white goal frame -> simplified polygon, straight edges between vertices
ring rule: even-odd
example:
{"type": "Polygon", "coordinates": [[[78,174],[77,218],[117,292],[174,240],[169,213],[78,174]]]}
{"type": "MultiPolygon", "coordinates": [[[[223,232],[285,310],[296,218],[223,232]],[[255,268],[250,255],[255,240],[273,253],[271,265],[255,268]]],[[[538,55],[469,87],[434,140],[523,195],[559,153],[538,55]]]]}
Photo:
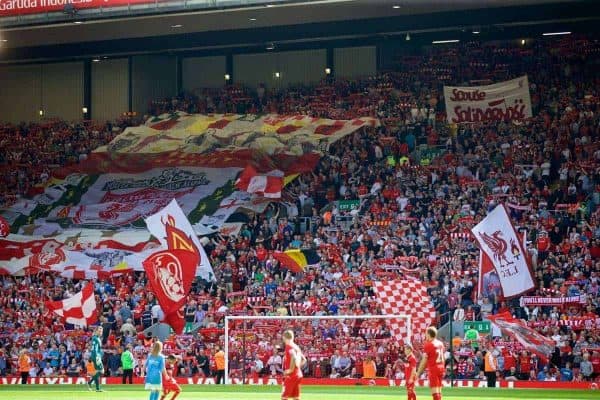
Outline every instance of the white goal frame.
{"type": "Polygon", "coordinates": [[[410,315],[404,314],[392,314],[374,315],[371,314],[367,315],[336,315],[330,316],[326,315],[320,316],[310,316],[306,315],[292,316],[229,316],[225,315],[224,328],[224,344],[225,360],[224,383],[229,385],[229,321],[238,320],[256,321],[257,320],[277,320],[281,321],[290,320],[346,320],[350,319],[354,320],[377,319],[389,319],[387,320],[401,319],[406,320],[407,337],[410,341],[412,337],[412,320],[410,315]]]}

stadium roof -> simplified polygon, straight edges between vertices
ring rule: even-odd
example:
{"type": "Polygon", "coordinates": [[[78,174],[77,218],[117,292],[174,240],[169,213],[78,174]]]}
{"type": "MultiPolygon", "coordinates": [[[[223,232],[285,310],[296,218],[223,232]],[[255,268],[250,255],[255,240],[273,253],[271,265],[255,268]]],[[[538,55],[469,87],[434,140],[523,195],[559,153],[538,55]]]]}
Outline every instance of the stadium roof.
{"type": "Polygon", "coordinates": [[[368,41],[411,33],[412,38],[428,40],[445,32],[469,33],[476,29],[491,39],[536,35],[543,31],[561,29],[585,32],[595,31],[599,24],[600,8],[597,1],[578,0],[339,0],[335,1],[310,1],[252,6],[140,15],[95,19],[93,14],[86,14],[85,18],[70,15],[68,21],[30,25],[5,27],[0,33],[0,61],[7,62],[124,55],[159,52],[188,52],[246,50],[250,51],[265,50],[266,43],[275,43],[279,49],[294,48],[332,41],[368,41]]]}

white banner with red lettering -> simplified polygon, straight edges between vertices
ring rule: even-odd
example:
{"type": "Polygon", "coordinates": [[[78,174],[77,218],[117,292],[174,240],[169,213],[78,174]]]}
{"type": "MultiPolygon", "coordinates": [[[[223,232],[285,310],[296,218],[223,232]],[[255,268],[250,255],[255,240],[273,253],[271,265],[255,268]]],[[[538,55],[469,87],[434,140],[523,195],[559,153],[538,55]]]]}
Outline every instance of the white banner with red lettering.
{"type": "Polygon", "coordinates": [[[527,119],[532,117],[531,103],[529,89],[528,78],[526,75],[515,79],[491,85],[463,87],[444,86],[444,93],[448,123],[471,123],[491,121],[515,121],[527,119]]]}
{"type": "Polygon", "coordinates": [[[478,224],[472,228],[472,232],[478,242],[480,248],[490,259],[495,269],[494,279],[498,279],[505,297],[510,298],[525,293],[535,286],[531,272],[528,257],[521,241],[515,230],[503,205],[499,205],[493,210],[478,224]]]}
{"type": "Polygon", "coordinates": [[[584,329],[589,330],[595,330],[600,329],[600,317],[569,317],[571,318],[556,320],[551,320],[529,321],[527,323],[528,326],[536,329],[550,327],[565,326],[569,327],[574,330],[580,330],[584,329]]]}
{"type": "Polygon", "coordinates": [[[586,304],[586,295],[578,295],[580,296],[557,297],[531,296],[524,296],[520,299],[520,303],[521,307],[528,306],[558,306],[574,304],[578,304],[582,305],[586,304]]]}

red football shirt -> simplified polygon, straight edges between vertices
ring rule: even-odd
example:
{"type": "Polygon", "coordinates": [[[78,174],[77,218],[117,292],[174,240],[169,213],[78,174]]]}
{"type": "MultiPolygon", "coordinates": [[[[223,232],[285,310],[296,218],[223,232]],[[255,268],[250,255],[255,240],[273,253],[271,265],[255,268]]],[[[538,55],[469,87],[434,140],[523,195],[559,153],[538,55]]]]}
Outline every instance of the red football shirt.
{"type": "Polygon", "coordinates": [[[444,346],[442,342],[438,339],[434,339],[433,341],[426,342],[424,346],[424,351],[427,356],[427,366],[428,370],[438,370],[441,368],[443,369],[445,365],[444,361],[444,346]]]}
{"type": "Polygon", "coordinates": [[[406,362],[405,365],[405,370],[404,372],[406,381],[407,380],[409,380],[413,372],[416,368],[416,365],[417,361],[413,353],[411,353],[408,357],[406,362]]]}
{"type": "MultiPolygon", "coordinates": [[[[286,345],[283,360],[283,369],[286,370],[290,368],[292,358],[296,357],[296,351],[301,351],[295,346],[286,345]]],[[[299,366],[296,365],[293,372],[289,375],[292,377],[302,377],[302,372],[299,366]]]]}

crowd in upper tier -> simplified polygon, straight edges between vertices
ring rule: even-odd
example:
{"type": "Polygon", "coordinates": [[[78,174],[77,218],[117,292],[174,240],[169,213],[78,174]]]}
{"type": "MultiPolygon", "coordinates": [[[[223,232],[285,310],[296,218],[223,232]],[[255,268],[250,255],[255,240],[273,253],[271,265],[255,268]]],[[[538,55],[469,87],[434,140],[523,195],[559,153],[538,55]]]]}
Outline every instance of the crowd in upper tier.
{"type": "Polygon", "coordinates": [[[8,206],[16,201],[18,197],[25,195],[31,196],[39,193],[39,186],[48,181],[54,169],[64,166],[84,161],[92,150],[111,141],[120,131],[119,127],[110,123],[103,124],[95,123],[68,123],[64,121],[52,119],[36,123],[22,123],[18,125],[4,123],[0,123],[0,206],[8,206]]]}
{"type": "MultiPolygon", "coordinates": [[[[385,268],[391,262],[411,270],[426,285],[438,315],[436,323],[480,319],[505,310],[523,319],[558,344],[550,360],[541,360],[506,338],[483,338],[478,344],[446,337],[445,341],[455,340],[454,377],[480,379],[483,363],[482,348],[498,354],[500,376],[507,379],[548,380],[591,380],[600,378],[600,229],[598,209],[600,202],[600,101],[598,67],[600,45],[596,40],[568,38],[522,46],[511,43],[480,44],[472,43],[431,50],[405,58],[396,71],[360,80],[330,79],[315,86],[306,86],[277,91],[228,87],[219,91],[202,91],[151,104],[153,114],[178,109],[190,112],[262,112],[303,113],[340,119],[369,115],[381,118],[381,127],[366,127],[331,146],[314,172],[302,175],[286,188],[285,197],[296,204],[299,216],[287,215],[286,208],[272,205],[262,214],[254,216],[237,237],[213,236],[206,247],[219,282],[196,282],[183,313],[189,326],[200,325],[200,331],[168,339],[166,351],[180,354],[179,376],[210,375],[214,372],[213,350],[222,344],[224,314],[289,315],[356,315],[380,313],[370,282],[404,276],[405,271],[385,268]],[[513,223],[526,233],[537,283],[536,296],[586,295],[585,304],[560,307],[522,307],[518,298],[509,301],[477,295],[477,247],[464,233],[498,203],[508,203],[513,223]],[[512,78],[527,73],[529,78],[534,118],[517,124],[502,121],[458,126],[445,123],[442,89],[443,84],[512,78]],[[291,248],[318,249],[321,265],[298,275],[278,266],[271,252],[291,248]],[[346,211],[336,208],[335,200],[361,199],[359,210],[346,211]],[[580,320],[592,320],[593,324],[576,324],[580,320]]],[[[32,375],[79,374],[87,354],[87,331],[68,330],[42,308],[43,299],[77,291],[81,283],[45,274],[25,277],[0,276],[0,375],[13,373],[18,350],[26,347],[36,361],[32,375]]],[[[404,339],[391,337],[384,323],[332,321],[293,323],[303,335],[300,339],[310,360],[307,373],[312,376],[361,377],[402,377],[402,361],[398,350],[404,339]]],[[[0,138],[0,167],[5,178],[0,181],[2,197],[25,193],[32,183],[48,178],[47,166],[78,161],[96,146],[109,141],[114,133],[111,126],[94,129],[54,122],[50,125],[4,126],[0,138]],[[19,140],[6,140],[17,131],[19,140]],[[30,144],[43,143],[44,151],[30,144]]],[[[147,291],[143,273],[94,283],[100,303],[108,375],[120,374],[119,352],[130,343],[140,366],[152,340],[139,332],[162,318],[154,296],[147,291]]],[[[276,324],[249,324],[245,330],[236,325],[230,349],[231,374],[272,375],[282,371],[276,340],[282,326],[276,324]]]]}

